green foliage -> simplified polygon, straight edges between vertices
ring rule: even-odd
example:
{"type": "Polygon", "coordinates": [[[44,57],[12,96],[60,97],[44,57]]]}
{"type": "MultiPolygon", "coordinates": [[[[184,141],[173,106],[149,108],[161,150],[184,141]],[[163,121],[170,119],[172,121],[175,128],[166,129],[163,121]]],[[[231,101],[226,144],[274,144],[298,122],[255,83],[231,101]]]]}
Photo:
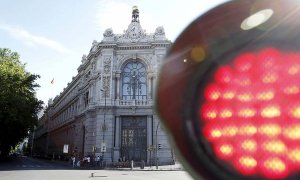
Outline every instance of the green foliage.
{"type": "Polygon", "coordinates": [[[38,119],[37,114],[42,108],[42,101],[39,101],[35,96],[35,88],[40,86],[34,82],[40,76],[31,74],[25,70],[25,65],[20,62],[18,53],[12,52],[8,49],[0,48],[0,149],[2,153],[2,156],[5,155],[9,152],[10,148],[16,145],[28,135],[29,130],[32,130],[36,124],[38,119]]]}

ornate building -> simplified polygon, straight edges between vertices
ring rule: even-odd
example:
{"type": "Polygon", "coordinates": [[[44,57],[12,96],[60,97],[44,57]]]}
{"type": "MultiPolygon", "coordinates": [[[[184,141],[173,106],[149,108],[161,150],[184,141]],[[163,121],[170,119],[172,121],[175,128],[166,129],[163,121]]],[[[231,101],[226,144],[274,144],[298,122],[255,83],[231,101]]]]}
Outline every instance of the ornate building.
{"type": "Polygon", "coordinates": [[[154,103],[153,101],[156,81],[160,64],[167,50],[171,43],[166,37],[163,27],[157,27],[153,34],[147,34],[142,28],[139,19],[139,10],[134,6],[132,13],[132,19],[126,31],[122,34],[114,34],[113,29],[108,29],[104,32],[102,42],[94,41],[88,55],[83,55],[82,59],[82,63],[78,68],[78,73],[61,93],[52,101],[50,101],[34,138],[36,143],[34,146],[35,153],[41,153],[53,156],[63,154],[63,149],[64,145],[68,145],[68,151],[67,155],[75,154],[80,156],[89,155],[103,156],[105,162],[114,162],[120,160],[133,160],[138,161],[153,162],[156,157],[155,147],[162,146],[157,152],[157,157],[160,163],[165,164],[172,163],[174,158],[173,150],[171,148],[154,109],[154,103]]]}

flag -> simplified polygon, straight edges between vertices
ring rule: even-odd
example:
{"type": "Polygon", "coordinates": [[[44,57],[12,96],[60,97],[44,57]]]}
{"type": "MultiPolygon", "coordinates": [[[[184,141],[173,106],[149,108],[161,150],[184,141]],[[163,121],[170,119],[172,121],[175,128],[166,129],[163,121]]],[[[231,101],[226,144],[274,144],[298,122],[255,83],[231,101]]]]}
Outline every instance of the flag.
{"type": "Polygon", "coordinates": [[[50,83],[53,84],[54,84],[54,78],[53,78],[50,83]]]}

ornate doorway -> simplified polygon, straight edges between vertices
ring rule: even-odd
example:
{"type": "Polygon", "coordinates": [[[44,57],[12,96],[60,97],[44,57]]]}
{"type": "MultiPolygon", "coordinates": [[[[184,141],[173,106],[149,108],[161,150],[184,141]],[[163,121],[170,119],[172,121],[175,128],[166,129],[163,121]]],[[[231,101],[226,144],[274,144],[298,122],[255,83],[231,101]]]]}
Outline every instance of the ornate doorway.
{"type": "Polygon", "coordinates": [[[141,160],[147,161],[147,117],[145,116],[124,116],[123,118],[122,116],[121,133],[122,138],[121,147],[121,157],[126,159],[125,160],[143,161],[141,160]]]}

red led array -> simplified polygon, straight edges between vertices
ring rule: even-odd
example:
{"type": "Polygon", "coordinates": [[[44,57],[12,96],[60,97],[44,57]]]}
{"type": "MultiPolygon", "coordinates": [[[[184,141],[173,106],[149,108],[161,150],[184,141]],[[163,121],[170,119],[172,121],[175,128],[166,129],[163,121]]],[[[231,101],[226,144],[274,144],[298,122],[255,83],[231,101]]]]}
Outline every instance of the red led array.
{"type": "Polygon", "coordinates": [[[204,91],[205,100],[203,104],[200,108],[200,118],[203,125],[203,134],[211,145],[216,156],[228,163],[239,172],[246,175],[258,175],[269,178],[283,178],[300,169],[300,53],[284,52],[271,48],[267,48],[257,52],[245,53],[241,54],[234,59],[231,64],[221,66],[216,71],[213,79],[207,86],[204,91]]]}

